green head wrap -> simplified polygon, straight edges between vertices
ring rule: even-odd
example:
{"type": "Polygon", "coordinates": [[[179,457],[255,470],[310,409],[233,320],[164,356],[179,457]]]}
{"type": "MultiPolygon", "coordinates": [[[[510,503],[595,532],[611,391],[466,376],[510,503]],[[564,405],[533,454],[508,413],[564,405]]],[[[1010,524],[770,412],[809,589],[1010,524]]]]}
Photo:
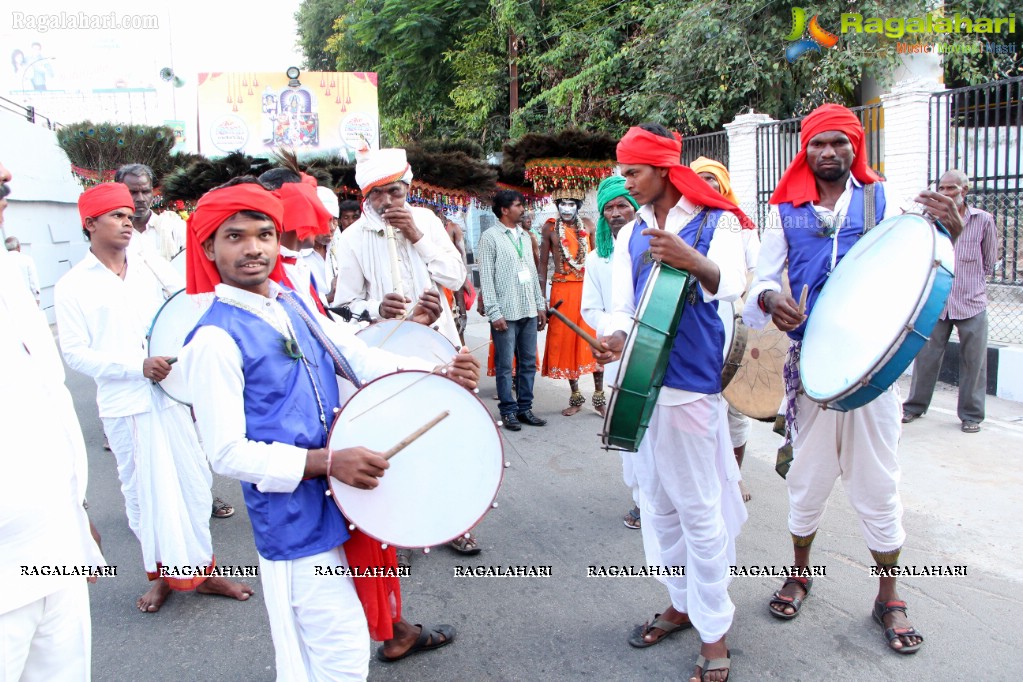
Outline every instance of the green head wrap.
{"type": "Polygon", "coordinates": [[[596,235],[596,249],[599,256],[603,258],[610,258],[614,248],[614,239],[610,227],[603,214],[604,207],[611,201],[619,197],[625,197],[634,208],[638,210],[638,205],[625,188],[625,179],[621,176],[611,176],[601,182],[597,191],[597,198],[598,216],[596,235]]]}

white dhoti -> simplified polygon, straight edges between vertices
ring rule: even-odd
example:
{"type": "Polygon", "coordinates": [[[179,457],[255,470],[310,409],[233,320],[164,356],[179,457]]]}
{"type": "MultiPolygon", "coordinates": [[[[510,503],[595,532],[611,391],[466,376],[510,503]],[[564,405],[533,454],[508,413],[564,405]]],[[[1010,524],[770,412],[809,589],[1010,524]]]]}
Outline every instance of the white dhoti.
{"type": "Polygon", "coordinates": [[[315,575],[315,566],[328,567],[336,573],[339,566],[349,566],[342,547],[311,556],[287,561],[272,561],[259,556],[261,581],[274,644],[278,682],[332,681],[337,680],[365,680],[368,674],[370,641],[367,621],[351,577],[334,575],[315,575]]]}
{"type": "Polygon", "coordinates": [[[731,627],[734,609],[727,590],[730,581],[729,568],[735,562],[735,540],[747,515],[738,486],[738,468],[729,444],[724,400],[716,393],[683,405],[672,406],[659,404],[654,410],[649,428],[634,458],[634,467],[643,497],[642,515],[644,530],[649,526],[656,536],[661,564],[667,566],[685,565],[685,577],[669,577],[665,580],[674,609],[687,614],[704,642],[717,642],[731,627]]]}
{"type": "Polygon", "coordinates": [[[733,449],[741,447],[747,443],[751,429],[751,419],[728,404],[727,411],[727,418],[730,441],[733,449]]]}
{"type": "MultiPolygon", "coordinates": [[[[204,454],[199,445],[189,409],[168,399],[154,385],[152,391],[152,410],[129,416],[102,418],[104,430],[117,461],[129,524],[141,543],[145,570],[156,575],[159,564],[166,567],[211,565],[213,557],[209,523],[212,505],[212,477],[204,454]]],[[[180,589],[193,589],[196,581],[169,581],[171,586],[180,589]]]]}
{"type": "Polygon", "coordinates": [[[42,598],[0,615],[0,680],[27,682],[79,682],[91,680],[91,627],[88,586],[84,577],[42,598]]]}
{"type": "Polygon", "coordinates": [[[897,386],[893,387],[863,407],[847,412],[823,409],[803,394],[797,397],[796,436],[793,445],[794,458],[786,479],[789,493],[789,531],[797,537],[808,537],[817,530],[836,479],[841,478],[849,501],[859,516],[861,528],[869,549],[876,552],[890,552],[900,548],[905,540],[902,518],[903,509],[898,491],[900,471],[896,456],[897,447],[901,432],[901,401],[897,386]]]}

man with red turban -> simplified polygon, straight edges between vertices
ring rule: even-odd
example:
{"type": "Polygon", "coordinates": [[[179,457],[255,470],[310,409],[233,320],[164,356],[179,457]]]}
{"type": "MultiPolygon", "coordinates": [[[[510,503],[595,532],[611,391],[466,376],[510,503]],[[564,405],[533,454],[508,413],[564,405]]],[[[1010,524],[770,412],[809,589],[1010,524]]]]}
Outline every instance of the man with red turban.
{"type": "Polygon", "coordinates": [[[653,529],[662,563],[667,566],[686,565],[685,576],[664,577],[672,604],[649,623],[637,626],[627,640],[634,647],[650,647],[676,631],[694,626],[703,641],[693,680],[719,682],[727,679],[730,661],[725,638],[733,619],[734,607],[728,595],[729,567],[735,563],[734,541],[747,515],[738,489],[738,467],[730,450],[724,400],[720,396],[725,331],[717,310],[718,300],[731,301],[740,297],[746,282],[740,229],[749,218],[680,162],[681,138],[655,123],[631,128],[618,144],[617,155],[627,191],[640,206],[635,220],[620,229],[612,263],[612,316],[601,342],[610,350],[595,355],[602,364],[619,358],[655,261],[691,273],[688,296],[649,427],[632,459],[644,502],[643,527],[653,529]]]}
{"type": "MultiPolygon", "coordinates": [[[[786,477],[789,494],[789,529],[793,540],[794,565],[808,572],[788,577],[770,601],[771,614],[782,619],[795,619],[813,584],[809,571],[810,548],[835,481],[840,476],[851,503],[859,514],[862,532],[880,573],[879,588],[872,610],[892,650],[906,655],[920,649],[924,638],[907,620],[905,603],[898,598],[895,577],[884,577],[883,570],[896,566],[906,535],[902,525],[902,506],[898,490],[899,468],[896,452],[901,430],[901,405],[897,384],[863,407],[847,412],[825,410],[799,390],[799,353],[805,326],[827,278],[860,236],[896,210],[877,174],[868,165],[863,128],[857,116],[841,105],[825,104],[808,115],[801,123],[801,149],[783,175],[770,201],[778,207],[764,235],[757,273],[745,306],[744,319],[749,326],[761,329],[769,318],[793,340],[786,368],[787,410],[787,436],[794,457],[786,477]],[[781,277],[787,262],[791,291],[808,291],[804,316],[794,298],[781,292],[781,277]]],[[[924,192],[915,199],[956,234],[961,230],[952,201],[935,192],[924,192]]]]}
{"type": "MultiPolygon", "coordinates": [[[[401,617],[401,599],[393,548],[382,551],[379,543],[350,528],[334,502],[328,495],[327,473],[352,486],[373,489],[389,465],[378,453],[356,446],[330,451],[327,440],[334,410],[342,404],[341,380],[355,386],[400,369],[437,370],[433,363],[369,348],[347,327],[315,314],[293,291],[275,281],[282,219],[287,219],[281,201],[252,178],[241,178],[204,194],[189,222],[189,285],[196,293],[215,291],[216,299],[186,340],[180,364],[195,392],[194,412],[210,460],[216,472],[241,480],[260,563],[260,575],[274,643],[278,679],[364,679],[368,673],[369,637],[383,641],[377,657],[388,662],[451,643],[455,633],[451,626],[413,626],[401,617]],[[327,577],[316,575],[316,567],[359,566],[392,569],[387,577],[354,579],[339,572],[327,577]]],[[[476,388],[480,364],[464,350],[446,373],[468,389],[476,388]]],[[[417,307],[414,317],[429,315],[417,307]]]]}
{"type": "Polygon", "coordinates": [[[96,380],[99,415],[111,449],[116,458],[129,525],[141,544],[144,567],[153,586],[137,600],[136,607],[147,613],[158,611],[172,590],[226,595],[244,601],[253,593],[251,587],[217,576],[193,575],[194,567],[215,567],[209,528],[212,476],[199,443],[188,407],[169,398],[156,384],[175,371],[172,357],[146,357],[146,337],[152,320],[167,298],[181,289],[180,276],[172,266],[148,249],[129,249],[130,240],[138,238],[133,227],[134,203],[129,189],[121,183],[102,183],[83,192],[78,202],[82,226],[91,244],[86,256],[57,282],[54,296],[60,346],[68,366],[96,380]]]}

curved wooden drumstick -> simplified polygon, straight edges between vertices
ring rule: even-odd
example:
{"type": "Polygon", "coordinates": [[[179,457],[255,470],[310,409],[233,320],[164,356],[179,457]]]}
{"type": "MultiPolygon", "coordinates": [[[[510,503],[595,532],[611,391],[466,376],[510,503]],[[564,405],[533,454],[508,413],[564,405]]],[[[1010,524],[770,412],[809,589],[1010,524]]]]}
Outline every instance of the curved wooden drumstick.
{"type": "Polygon", "coordinates": [[[808,295],[808,284],[804,284],[802,289],[800,298],[798,306],[798,313],[801,317],[805,315],[806,304],[808,295]]]}
{"type": "Polygon", "coordinates": [[[381,457],[388,460],[427,432],[435,426],[441,421],[450,415],[449,411],[445,410],[427,423],[402,440],[397,444],[385,452],[381,453],[381,457]]]}
{"type": "Polygon", "coordinates": [[[547,313],[556,317],[591,346],[595,350],[602,353],[607,350],[591,335],[569,319],[557,309],[564,302],[561,300],[552,305],[547,313]]]}

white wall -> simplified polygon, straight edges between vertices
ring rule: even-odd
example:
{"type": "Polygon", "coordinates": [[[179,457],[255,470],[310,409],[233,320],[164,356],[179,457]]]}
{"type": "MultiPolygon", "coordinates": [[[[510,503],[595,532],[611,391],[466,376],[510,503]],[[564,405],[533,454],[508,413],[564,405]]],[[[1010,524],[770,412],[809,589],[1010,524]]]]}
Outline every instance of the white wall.
{"type": "Polygon", "coordinates": [[[70,162],[56,143],[56,134],[42,125],[32,124],[10,112],[0,112],[0,138],[3,142],[1,162],[12,173],[11,194],[8,198],[9,205],[4,214],[3,237],[16,236],[22,243],[22,252],[34,258],[40,277],[41,301],[49,320],[53,322],[52,300],[53,286],[59,277],[82,258],[88,247],[80,226],[76,202],[83,189],[70,170],[70,162]]]}

